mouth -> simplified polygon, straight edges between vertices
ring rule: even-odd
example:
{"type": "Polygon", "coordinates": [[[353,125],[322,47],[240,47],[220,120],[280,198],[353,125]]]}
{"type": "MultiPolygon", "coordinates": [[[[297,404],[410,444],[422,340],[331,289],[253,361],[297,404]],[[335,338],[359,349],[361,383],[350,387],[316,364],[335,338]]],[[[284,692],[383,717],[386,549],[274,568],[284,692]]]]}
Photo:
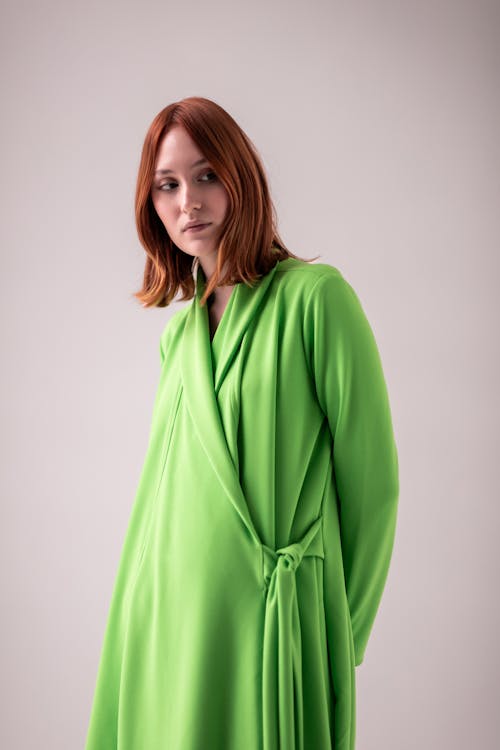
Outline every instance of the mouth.
{"type": "Polygon", "coordinates": [[[188,227],[183,231],[188,232],[193,232],[200,231],[209,226],[211,224],[209,223],[198,223],[200,224],[193,225],[189,227],[188,227]]]}

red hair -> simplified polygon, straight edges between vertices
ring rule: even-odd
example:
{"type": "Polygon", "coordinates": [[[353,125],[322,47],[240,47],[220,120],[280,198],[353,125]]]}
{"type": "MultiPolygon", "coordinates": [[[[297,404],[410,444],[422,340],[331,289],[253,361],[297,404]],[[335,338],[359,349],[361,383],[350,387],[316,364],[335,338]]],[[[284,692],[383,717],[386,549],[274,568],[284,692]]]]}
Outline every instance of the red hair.
{"type": "MultiPolygon", "coordinates": [[[[184,252],[172,242],[153,205],[151,193],[157,156],[162,139],[174,125],[182,125],[205,157],[224,186],[229,196],[229,209],[219,240],[217,255],[217,269],[208,281],[200,303],[204,304],[216,286],[244,282],[250,284],[269,271],[278,260],[296,256],[286,248],[278,233],[275,208],[271,198],[267,180],[261,160],[254,145],[232,117],[214,101],[200,97],[189,97],[167,106],[156,115],[145,136],[138,173],[135,200],[135,215],[138,235],[147,255],[142,289],[133,295],[146,307],[164,307],[170,304],[180,288],[182,292],[181,301],[193,298],[195,293],[195,278],[193,274],[194,257],[184,252]],[[222,268],[227,268],[226,273],[222,276],[222,268]]],[[[312,262],[315,258],[301,260],[312,262]]]]}

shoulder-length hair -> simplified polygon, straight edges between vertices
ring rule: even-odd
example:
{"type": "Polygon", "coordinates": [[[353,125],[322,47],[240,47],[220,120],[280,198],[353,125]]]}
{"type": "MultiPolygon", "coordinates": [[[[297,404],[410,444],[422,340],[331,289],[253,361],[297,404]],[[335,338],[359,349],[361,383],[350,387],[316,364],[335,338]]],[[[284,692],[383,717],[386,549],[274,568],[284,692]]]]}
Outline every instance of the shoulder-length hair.
{"type": "Polygon", "coordinates": [[[174,125],[181,125],[201,151],[224,186],[229,196],[229,208],[219,239],[216,270],[208,281],[200,303],[204,304],[217,286],[242,282],[250,284],[269,271],[277,261],[290,257],[310,262],[317,259],[300,259],[286,248],[278,233],[276,215],[262,162],[252,142],[235,121],[221,106],[204,97],[188,97],[167,106],[156,115],[145,136],[138,173],[135,200],[135,213],[138,236],[147,254],[142,288],[133,294],[144,307],[164,307],[170,304],[181,288],[182,292],[180,302],[194,297],[196,290],[193,269],[198,259],[182,251],[170,238],[153,205],[151,193],[157,156],[162,139],[174,125]]]}

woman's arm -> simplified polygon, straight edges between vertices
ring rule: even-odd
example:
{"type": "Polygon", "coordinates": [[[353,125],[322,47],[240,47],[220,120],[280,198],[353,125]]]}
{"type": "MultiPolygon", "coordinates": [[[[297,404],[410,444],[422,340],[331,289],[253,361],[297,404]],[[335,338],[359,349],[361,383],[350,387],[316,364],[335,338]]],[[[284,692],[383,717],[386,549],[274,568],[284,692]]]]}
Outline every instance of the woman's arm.
{"type": "Polygon", "coordinates": [[[306,316],[312,367],[319,403],[328,420],[333,440],[334,477],[339,501],[341,539],[347,597],[351,616],[356,666],[361,663],[386,582],[394,541],[399,491],[398,457],[387,390],[380,357],[373,333],[356,293],[338,270],[332,267],[315,284],[308,301],[306,316]]]}

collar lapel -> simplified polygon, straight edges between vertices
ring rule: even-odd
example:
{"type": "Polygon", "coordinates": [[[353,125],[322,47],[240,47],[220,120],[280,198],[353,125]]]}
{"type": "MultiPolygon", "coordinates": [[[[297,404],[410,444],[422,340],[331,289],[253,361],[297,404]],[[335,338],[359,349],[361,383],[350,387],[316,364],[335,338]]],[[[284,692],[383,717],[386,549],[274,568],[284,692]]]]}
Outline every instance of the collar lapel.
{"type": "Polygon", "coordinates": [[[239,349],[243,337],[253,320],[257,316],[278,266],[278,261],[269,272],[258,280],[252,288],[243,283],[237,284],[234,290],[235,297],[229,311],[229,318],[224,321],[224,337],[218,354],[214,376],[214,385],[215,393],[218,394],[221,385],[239,349]]]}
{"type": "Polygon", "coordinates": [[[205,451],[224,490],[255,540],[259,539],[251,518],[235,466],[228,448],[216,396],[219,387],[233,360],[243,336],[260,307],[278,266],[279,262],[251,288],[243,283],[237,285],[231,311],[231,319],[226,321],[224,340],[214,378],[207,306],[199,305],[206,281],[200,264],[198,264],[196,279],[196,292],[189,311],[182,337],[181,370],[187,404],[196,431],[205,451]]]}

